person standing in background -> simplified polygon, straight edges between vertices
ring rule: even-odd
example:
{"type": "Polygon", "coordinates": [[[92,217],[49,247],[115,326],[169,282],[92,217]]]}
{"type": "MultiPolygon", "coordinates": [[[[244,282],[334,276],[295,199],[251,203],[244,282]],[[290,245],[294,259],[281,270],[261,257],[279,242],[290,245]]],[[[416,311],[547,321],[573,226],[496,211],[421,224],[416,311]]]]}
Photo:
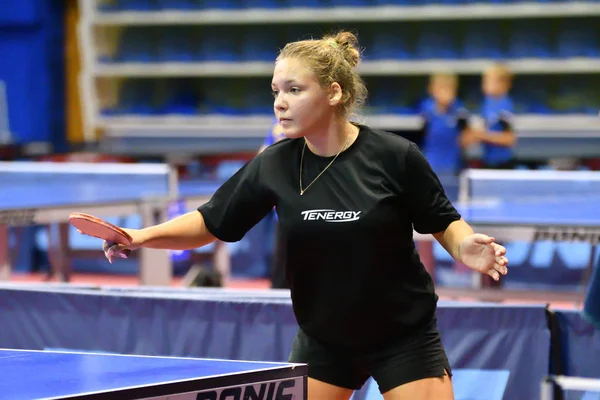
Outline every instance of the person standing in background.
{"type": "MultiPolygon", "coordinates": [[[[462,148],[469,146],[473,140],[468,136],[469,114],[461,100],[457,98],[458,86],[458,79],[455,74],[448,72],[434,73],[430,78],[428,90],[430,96],[425,99],[421,105],[422,128],[421,129],[423,153],[438,176],[445,190],[450,198],[454,200],[458,197],[457,176],[462,167],[462,148]]],[[[428,272],[435,278],[435,260],[433,248],[434,242],[430,240],[421,240],[418,244],[419,255],[428,272]]]]}
{"type": "Polygon", "coordinates": [[[484,127],[469,130],[469,141],[482,144],[482,167],[488,169],[512,169],[514,165],[514,157],[513,150],[517,140],[514,132],[513,121],[514,106],[509,94],[513,78],[511,71],[503,64],[494,64],[485,70],[482,77],[482,89],[484,98],[481,109],[481,115],[484,121],[484,127]]]}
{"type": "Polygon", "coordinates": [[[462,167],[462,148],[470,144],[468,133],[469,119],[469,114],[462,101],[457,98],[458,84],[458,77],[451,73],[437,73],[431,76],[429,86],[429,97],[423,101],[421,108],[423,144],[422,146],[424,154],[437,175],[456,175],[462,167]]]}
{"type": "MultiPolygon", "coordinates": [[[[514,150],[517,140],[514,130],[513,118],[514,114],[514,106],[509,93],[512,86],[513,74],[507,66],[496,62],[484,70],[482,77],[482,90],[484,97],[480,112],[483,120],[483,126],[469,129],[466,140],[469,143],[477,143],[482,145],[481,167],[485,169],[513,169],[515,165],[514,150]]],[[[482,277],[482,286],[499,288],[503,283],[482,277]]]]}

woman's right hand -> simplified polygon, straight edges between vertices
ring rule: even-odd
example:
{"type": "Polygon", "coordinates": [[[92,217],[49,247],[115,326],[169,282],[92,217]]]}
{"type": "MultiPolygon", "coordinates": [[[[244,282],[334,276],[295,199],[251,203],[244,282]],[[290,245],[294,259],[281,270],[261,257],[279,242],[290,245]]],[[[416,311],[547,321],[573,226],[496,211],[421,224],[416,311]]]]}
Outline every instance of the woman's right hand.
{"type": "Polygon", "coordinates": [[[102,248],[107,259],[112,264],[114,258],[127,258],[130,253],[134,250],[142,246],[144,242],[144,236],[141,230],[137,229],[120,228],[130,235],[133,240],[131,244],[127,245],[123,245],[112,242],[104,241],[102,248]]]}

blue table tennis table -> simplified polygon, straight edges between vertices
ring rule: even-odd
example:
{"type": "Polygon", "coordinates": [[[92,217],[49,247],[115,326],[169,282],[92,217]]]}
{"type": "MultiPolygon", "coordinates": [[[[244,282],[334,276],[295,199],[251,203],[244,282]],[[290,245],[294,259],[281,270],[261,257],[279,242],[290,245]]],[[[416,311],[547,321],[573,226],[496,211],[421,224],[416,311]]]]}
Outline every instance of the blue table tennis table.
{"type": "Polygon", "coordinates": [[[50,399],[91,399],[206,400],[226,399],[231,400],[253,399],[266,400],[306,400],[307,368],[306,364],[297,364],[168,357],[140,356],[52,351],[0,349],[0,398],[7,400],[50,399]]]}
{"type": "MultiPolygon", "coordinates": [[[[166,164],[83,163],[27,162],[0,162],[0,180],[2,187],[0,194],[0,279],[8,279],[11,270],[8,237],[8,227],[37,224],[58,226],[60,238],[56,254],[60,259],[56,264],[60,273],[66,272],[64,256],[67,252],[64,247],[68,244],[68,218],[70,213],[74,211],[109,217],[120,215],[140,215],[145,227],[166,219],[166,208],[170,201],[177,198],[178,182],[176,169],[166,164]]],[[[169,262],[169,256],[160,250],[142,249],[140,253],[140,279],[145,284],[162,282],[171,273],[163,266],[169,262]]]]}
{"type": "MultiPolygon", "coordinates": [[[[494,170],[465,170],[461,175],[460,189],[456,207],[466,221],[477,231],[494,237],[499,241],[525,241],[584,242],[591,246],[588,268],[588,274],[592,270],[597,246],[600,242],[600,171],[544,171],[518,170],[514,171],[494,170]]],[[[481,286],[481,274],[476,274],[474,281],[475,288],[481,286]]]]}
{"type": "MultiPolygon", "coordinates": [[[[180,181],[175,167],[165,164],[84,163],[70,162],[66,163],[44,162],[0,162],[0,179],[2,186],[0,193],[0,281],[10,278],[11,269],[8,227],[23,226],[35,224],[52,226],[58,228],[58,239],[54,246],[52,268],[59,280],[67,281],[70,272],[68,252],[68,215],[74,211],[87,213],[101,217],[141,215],[142,226],[150,226],[167,219],[168,204],[182,198],[190,208],[195,208],[209,200],[222,182],[217,180],[197,179],[180,181]]],[[[140,283],[146,285],[167,285],[172,275],[169,252],[150,249],[139,249],[140,269],[140,283]]]]}
{"type": "Polygon", "coordinates": [[[600,234],[600,171],[537,171],[467,170],[462,173],[457,208],[466,220],[483,232],[516,240],[550,240],[583,241],[597,245],[600,234]]]}

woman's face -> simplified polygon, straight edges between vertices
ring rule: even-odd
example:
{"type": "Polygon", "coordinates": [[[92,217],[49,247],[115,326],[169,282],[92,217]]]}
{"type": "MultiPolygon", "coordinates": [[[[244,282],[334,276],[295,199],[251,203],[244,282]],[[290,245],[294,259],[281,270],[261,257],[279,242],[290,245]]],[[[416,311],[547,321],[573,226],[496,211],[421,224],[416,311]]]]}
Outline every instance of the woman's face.
{"type": "Polygon", "coordinates": [[[286,138],[299,138],[311,133],[320,131],[327,126],[335,109],[335,102],[330,95],[330,91],[322,88],[316,76],[306,63],[296,58],[284,58],[276,61],[272,82],[272,87],[274,98],[274,112],[286,138]]]}

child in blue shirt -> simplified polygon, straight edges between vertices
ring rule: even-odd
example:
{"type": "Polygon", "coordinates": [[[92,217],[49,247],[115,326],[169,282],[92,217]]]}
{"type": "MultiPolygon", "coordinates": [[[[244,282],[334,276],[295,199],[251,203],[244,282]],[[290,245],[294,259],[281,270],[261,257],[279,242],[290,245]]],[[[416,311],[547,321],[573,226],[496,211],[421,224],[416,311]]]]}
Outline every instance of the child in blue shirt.
{"type": "Polygon", "coordinates": [[[422,148],[425,155],[437,175],[455,175],[460,171],[462,164],[462,148],[467,144],[465,140],[468,127],[469,114],[461,101],[457,99],[458,79],[453,73],[438,73],[431,76],[429,86],[430,97],[423,102],[421,108],[421,115],[423,119],[422,136],[423,134],[422,148]]]}
{"type": "Polygon", "coordinates": [[[482,161],[484,168],[492,169],[512,169],[514,165],[514,158],[513,149],[516,143],[516,137],[513,126],[513,119],[514,107],[509,95],[512,82],[512,74],[507,66],[500,64],[494,64],[484,71],[482,79],[482,90],[485,95],[481,110],[481,115],[484,121],[485,129],[475,129],[471,131],[473,140],[482,144],[482,161]]]}
{"type": "MultiPolygon", "coordinates": [[[[462,149],[468,145],[469,114],[461,101],[457,98],[458,82],[457,76],[451,73],[435,73],[430,78],[428,90],[430,96],[421,104],[421,116],[423,120],[422,131],[422,151],[439,178],[449,198],[455,200],[458,196],[458,186],[455,179],[462,166],[462,149]]],[[[435,272],[434,243],[430,241],[420,241],[417,246],[421,261],[431,276],[435,279],[435,272]]]]}

